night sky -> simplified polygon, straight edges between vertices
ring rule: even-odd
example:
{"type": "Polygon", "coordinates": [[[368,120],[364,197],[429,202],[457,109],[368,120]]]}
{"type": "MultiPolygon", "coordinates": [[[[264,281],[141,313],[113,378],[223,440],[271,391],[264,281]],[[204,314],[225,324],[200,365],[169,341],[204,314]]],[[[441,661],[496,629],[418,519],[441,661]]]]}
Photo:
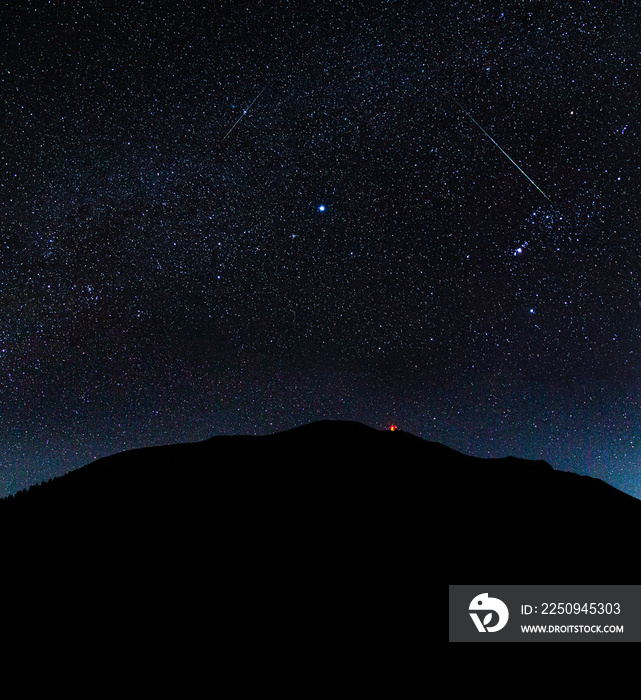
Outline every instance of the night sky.
{"type": "Polygon", "coordinates": [[[3,495],[123,449],[205,439],[220,434],[266,434],[323,418],[350,419],[382,429],[392,425],[473,455],[545,459],[556,468],[592,475],[641,498],[641,224],[641,4],[634,2],[285,2],[34,2],[7,3],[1,12],[0,295],[0,483],[3,495]]]}

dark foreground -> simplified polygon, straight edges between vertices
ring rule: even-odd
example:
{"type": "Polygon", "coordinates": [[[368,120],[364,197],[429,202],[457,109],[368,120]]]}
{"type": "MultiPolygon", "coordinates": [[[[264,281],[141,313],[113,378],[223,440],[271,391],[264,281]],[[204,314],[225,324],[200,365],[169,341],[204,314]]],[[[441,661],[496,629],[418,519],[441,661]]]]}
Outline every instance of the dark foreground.
{"type": "Polygon", "coordinates": [[[199,443],[135,450],[107,458],[0,502],[6,578],[13,579],[47,605],[58,599],[68,605],[86,595],[103,610],[117,616],[123,608],[147,630],[192,619],[206,626],[233,656],[233,649],[285,647],[293,655],[321,646],[337,650],[390,648],[391,639],[416,634],[426,618],[426,592],[439,582],[460,583],[491,579],[498,583],[630,583],[634,580],[641,522],[641,502],[596,479],[557,471],[546,463],[516,459],[480,460],[402,432],[378,431],[358,423],[323,421],[278,434],[260,437],[218,437],[199,443]]]}

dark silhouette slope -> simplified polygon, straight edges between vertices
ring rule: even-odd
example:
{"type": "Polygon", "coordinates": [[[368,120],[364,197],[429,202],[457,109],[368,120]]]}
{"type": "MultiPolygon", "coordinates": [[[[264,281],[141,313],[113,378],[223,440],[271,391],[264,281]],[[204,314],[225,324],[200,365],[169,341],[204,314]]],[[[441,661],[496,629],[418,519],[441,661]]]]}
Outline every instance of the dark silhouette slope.
{"type": "Polygon", "coordinates": [[[547,464],[516,459],[480,460],[402,432],[378,431],[357,423],[324,421],[265,437],[216,437],[201,443],[135,450],[106,458],[0,503],[5,636],[18,648],[30,649],[43,630],[49,630],[59,645],[71,637],[101,659],[119,658],[124,648],[133,660],[151,648],[168,660],[184,649],[189,660],[211,670],[214,685],[221,678],[240,679],[291,678],[293,670],[306,682],[344,685],[346,676],[361,689],[364,678],[379,686],[382,672],[395,687],[407,668],[422,663],[426,621],[431,622],[437,582],[468,583],[483,578],[510,583],[629,583],[635,577],[641,502],[595,479],[555,471],[547,464]]]}
{"type": "Polygon", "coordinates": [[[174,562],[217,552],[221,563],[235,561],[242,550],[242,566],[254,572],[260,561],[275,578],[311,566],[355,582],[394,580],[396,585],[415,585],[426,576],[462,583],[490,574],[497,580],[536,584],[579,577],[591,583],[626,582],[635,572],[637,538],[641,524],[641,502],[594,478],[556,471],[549,464],[513,458],[486,460],[465,456],[441,444],[431,443],[401,431],[379,431],[355,422],[323,421],[262,437],[220,436],[198,443],[135,450],[108,457],[0,502],[0,524],[24,550],[47,543],[49,552],[100,552],[118,562],[138,562],[146,556],[174,562]]]}

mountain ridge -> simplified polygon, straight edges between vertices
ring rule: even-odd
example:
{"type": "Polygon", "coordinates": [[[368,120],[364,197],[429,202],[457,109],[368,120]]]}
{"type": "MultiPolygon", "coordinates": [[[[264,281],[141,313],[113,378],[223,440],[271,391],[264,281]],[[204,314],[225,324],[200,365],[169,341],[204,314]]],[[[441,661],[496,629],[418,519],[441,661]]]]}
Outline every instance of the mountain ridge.
{"type": "MultiPolygon", "coordinates": [[[[99,459],[84,467],[0,501],[0,521],[29,541],[53,541],[58,550],[65,545],[65,533],[72,533],[73,542],[99,540],[126,551],[142,530],[148,533],[150,549],[167,540],[179,540],[188,532],[202,538],[233,521],[236,529],[228,536],[243,541],[268,536],[287,541],[324,529],[336,552],[357,533],[364,542],[396,540],[399,550],[426,551],[448,577],[467,577],[473,573],[495,573],[521,576],[530,575],[534,562],[545,573],[578,574],[599,566],[624,574],[630,573],[634,534],[641,529],[641,502],[598,479],[556,470],[544,460],[524,460],[511,456],[492,460],[468,456],[439,443],[429,442],[404,431],[383,431],[352,421],[320,421],[261,436],[215,436],[200,442],[135,449],[99,459]],[[510,554],[502,562],[486,551],[495,547],[510,554]],[[474,548],[469,545],[475,533],[487,544],[474,548]]],[[[396,552],[385,550],[396,561],[396,552]]]]}

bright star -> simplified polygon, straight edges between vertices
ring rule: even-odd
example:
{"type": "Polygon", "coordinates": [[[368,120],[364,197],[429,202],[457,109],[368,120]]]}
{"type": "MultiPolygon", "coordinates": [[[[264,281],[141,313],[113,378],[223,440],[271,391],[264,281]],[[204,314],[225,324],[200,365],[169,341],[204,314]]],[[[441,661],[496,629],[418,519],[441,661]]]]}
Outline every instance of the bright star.
{"type": "Polygon", "coordinates": [[[320,212],[321,212],[325,211],[325,207],[324,205],[320,205],[318,208],[320,212]]]}

